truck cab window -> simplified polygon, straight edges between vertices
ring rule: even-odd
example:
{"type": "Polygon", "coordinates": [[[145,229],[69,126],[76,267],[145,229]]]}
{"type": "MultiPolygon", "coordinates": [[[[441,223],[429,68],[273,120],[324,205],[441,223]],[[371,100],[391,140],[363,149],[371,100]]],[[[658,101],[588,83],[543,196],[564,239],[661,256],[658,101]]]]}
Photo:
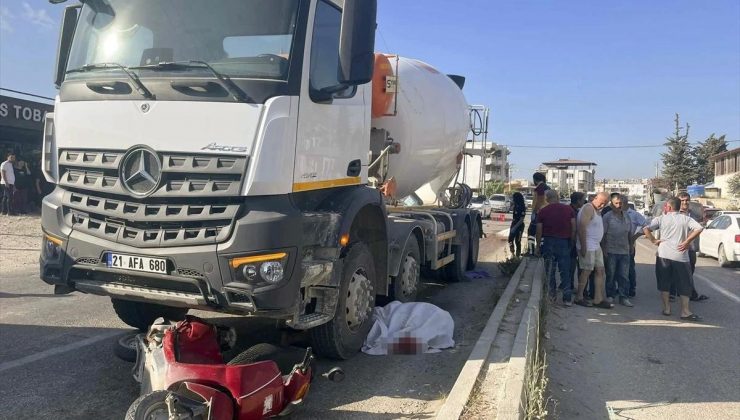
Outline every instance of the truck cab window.
{"type": "MultiPolygon", "coordinates": [[[[339,85],[339,48],[341,21],[341,11],[335,7],[323,1],[318,1],[314,20],[311,53],[309,80],[310,90],[313,92],[339,85]]],[[[354,95],[356,88],[350,87],[334,94],[333,98],[346,98],[354,95]]]]}

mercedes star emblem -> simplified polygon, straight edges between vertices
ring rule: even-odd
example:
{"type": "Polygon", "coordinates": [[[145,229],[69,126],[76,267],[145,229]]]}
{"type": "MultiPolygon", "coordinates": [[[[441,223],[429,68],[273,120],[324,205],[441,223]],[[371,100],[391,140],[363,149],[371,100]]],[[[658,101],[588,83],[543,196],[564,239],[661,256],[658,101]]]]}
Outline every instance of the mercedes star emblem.
{"type": "Polygon", "coordinates": [[[161,177],[161,164],[157,155],[153,152],[144,148],[137,148],[129,152],[123,161],[121,171],[121,179],[125,188],[135,195],[142,196],[146,196],[154,192],[159,185],[161,177]]]}

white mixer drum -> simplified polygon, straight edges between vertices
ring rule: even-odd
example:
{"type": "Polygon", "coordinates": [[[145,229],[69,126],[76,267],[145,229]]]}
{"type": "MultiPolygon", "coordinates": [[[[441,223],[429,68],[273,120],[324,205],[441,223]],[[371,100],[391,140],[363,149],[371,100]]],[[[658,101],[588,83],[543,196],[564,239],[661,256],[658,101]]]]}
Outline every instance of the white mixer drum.
{"type": "MultiPolygon", "coordinates": [[[[401,153],[391,155],[388,176],[394,178],[397,184],[396,197],[401,198],[407,196],[426,184],[438,180],[440,185],[454,176],[457,169],[458,156],[466,140],[469,127],[469,116],[468,105],[461,90],[449,77],[423,62],[408,58],[400,57],[396,76],[398,77],[397,116],[384,116],[372,119],[372,127],[386,129],[393,140],[401,145],[401,153]]],[[[393,104],[387,112],[392,114],[393,104]]],[[[391,58],[391,63],[395,64],[395,58],[391,58]]]]}

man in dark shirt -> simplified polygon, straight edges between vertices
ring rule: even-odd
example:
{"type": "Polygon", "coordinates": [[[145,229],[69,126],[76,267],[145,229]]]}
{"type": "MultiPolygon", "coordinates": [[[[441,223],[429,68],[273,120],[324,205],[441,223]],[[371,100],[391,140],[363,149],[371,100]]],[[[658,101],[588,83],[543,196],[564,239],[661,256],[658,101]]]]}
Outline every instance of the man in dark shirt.
{"type": "Polygon", "coordinates": [[[563,303],[567,306],[572,306],[572,293],[571,246],[574,242],[576,229],[575,214],[571,206],[559,203],[559,194],[553,190],[548,190],[545,194],[547,205],[541,208],[538,213],[537,220],[536,235],[537,249],[542,248],[542,253],[546,260],[547,274],[549,281],[549,295],[551,300],[555,301],[557,288],[555,272],[556,264],[559,270],[563,295],[563,303]]]}

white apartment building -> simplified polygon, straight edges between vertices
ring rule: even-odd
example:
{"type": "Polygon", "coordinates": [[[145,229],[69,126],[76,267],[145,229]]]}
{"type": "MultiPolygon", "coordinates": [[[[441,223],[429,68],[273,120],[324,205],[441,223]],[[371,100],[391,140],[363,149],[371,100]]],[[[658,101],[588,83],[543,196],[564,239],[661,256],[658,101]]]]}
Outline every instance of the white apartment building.
{"type": "Polygon", "coordinates": [[[649,179],[628,179],[620,180],[612,179],[599,182],[597,180],[595,191],[611,193],[618,192],[628,196],[631,202],[639,201],[646,202],[650,192],[649,189],[649,179]]]}
{"type": "Polygon", "coordinates": [[[591,192],[595,190],[595,176],[597,163],[592,162],[567,159],[559,159],[555,161],[543,162],[538,171],[546,175],[546,181],[550,187],[555,189],[562,193],[569,194],[574,191],[591,192]]]}
{"type": "Polygon", "coordinates": [[[485,182],[494,181],[508,182],[509,176],[509,167],[508,156],[510,152],[508,148],[492,142],[476,142],[470,141],[465,144],[463,165],[457,182],[464,183],[471,187],[475,192],[482,188],[485,182]]]}

